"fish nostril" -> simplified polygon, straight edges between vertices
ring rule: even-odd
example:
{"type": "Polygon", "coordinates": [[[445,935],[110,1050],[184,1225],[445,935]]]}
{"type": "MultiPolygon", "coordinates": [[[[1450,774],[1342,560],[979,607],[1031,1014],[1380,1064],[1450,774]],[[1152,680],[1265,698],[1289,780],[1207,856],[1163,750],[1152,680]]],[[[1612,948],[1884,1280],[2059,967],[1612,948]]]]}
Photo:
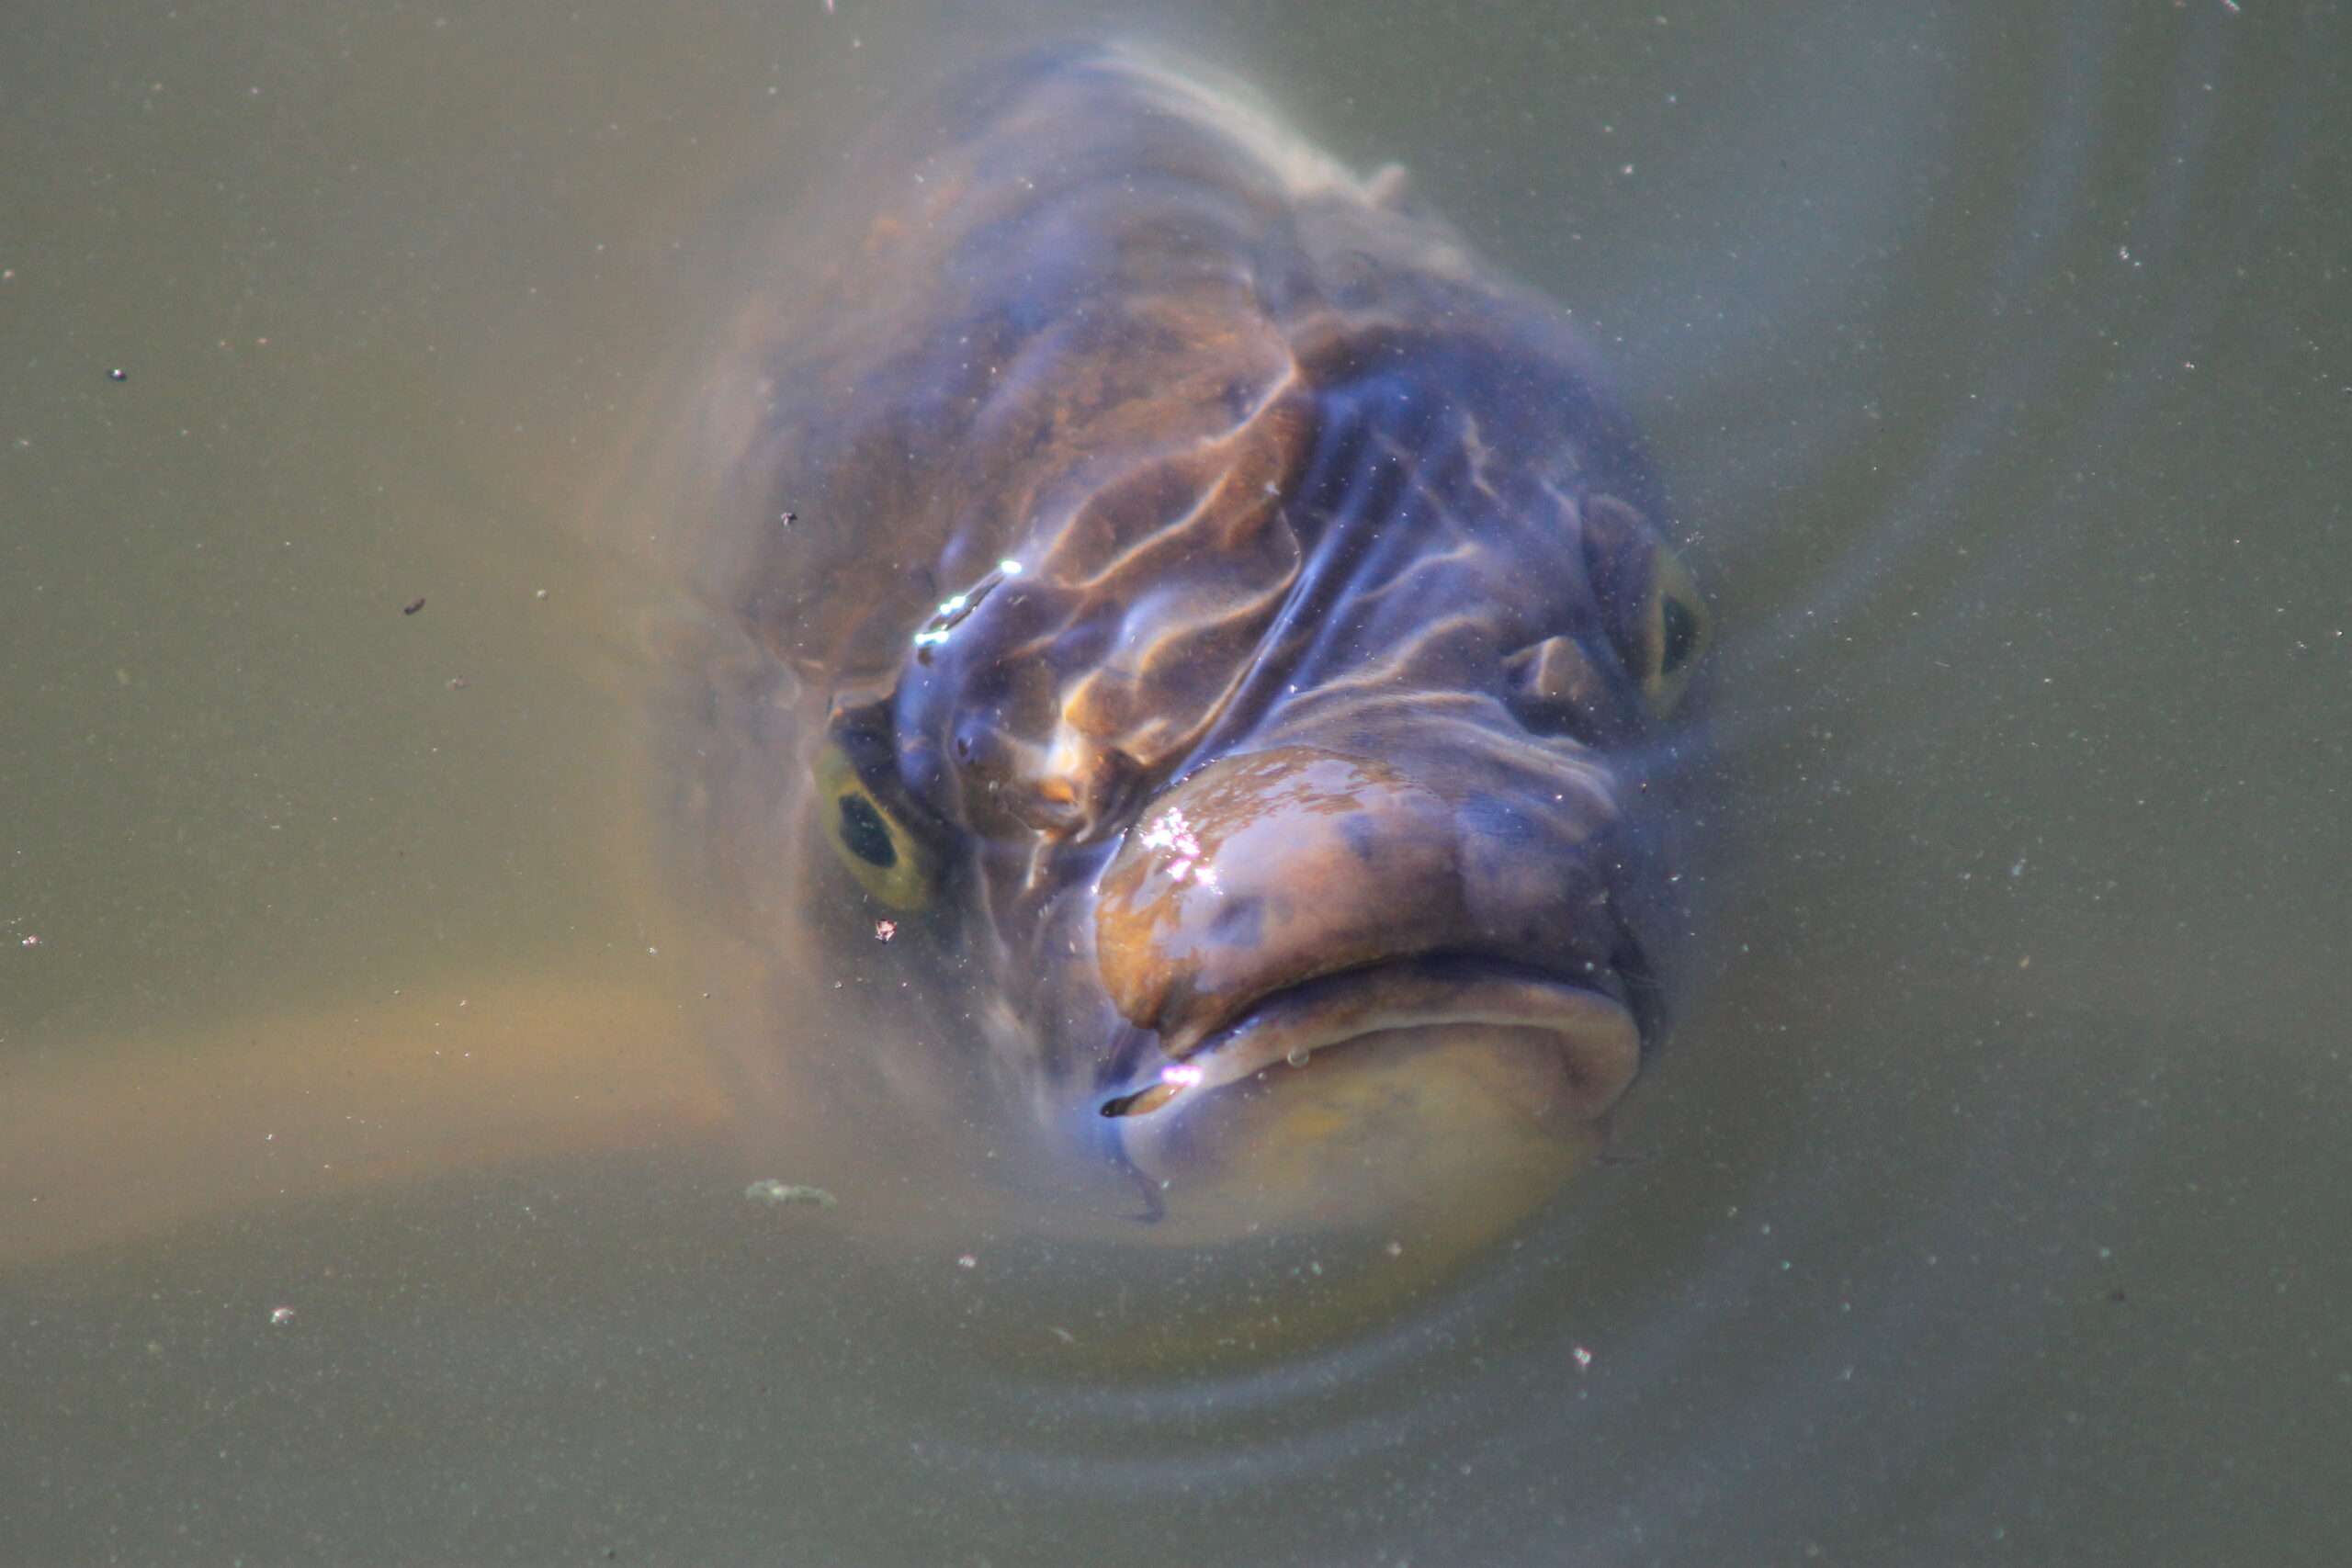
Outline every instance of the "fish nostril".
{"type": "Polygon", "coordinates": [[[1020,745],[985,715],[967,716],[956,728],[951,743],[957,771],[971,784],[985,787],[997,785],[1018,772],[1020,745]]]}
{"type": "Polygon", "coordinates": [[[1634,718],[1623,696],[1576,637],[1557,634],[1521,650],[1504,661],[1511,705],[1522,723],[1534,732],[1560,734],[1589,741],[1613,737],[1630,728],[1634,718]]]}

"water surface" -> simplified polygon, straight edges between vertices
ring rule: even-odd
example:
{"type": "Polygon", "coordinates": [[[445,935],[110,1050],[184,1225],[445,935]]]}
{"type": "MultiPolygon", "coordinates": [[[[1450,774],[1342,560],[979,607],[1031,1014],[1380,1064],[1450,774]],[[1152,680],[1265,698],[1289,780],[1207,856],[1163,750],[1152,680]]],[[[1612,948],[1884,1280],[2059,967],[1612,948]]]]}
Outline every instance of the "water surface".
{"type": "Polygon", "coordinates": [[[662,756],[645,717],[667,602],[611,502],[792,188],[978,26],[969,8],[805,4],[629,13],[540,6],[78,6],[4,23],[0,632],[7,649],[0,897],[0,1526],[22,1561],[763,1561],[821,1562],[2290,1562],[2343,1538],[2352,1382],[2343,1340],[2346,735],[2346,36],[2327,7],[2166,6],[1234,6],[1161,23],[1224,55],[1360,167],[1395,158],[1497,260],[1576,310],[1649,424],[1718,619],[1715,783],[1695,852],[1701,930],[1669,1051],[1618,1125],[1628,1154],[1470,1276],[1328,1344],[1118,1371],[1098,1352],[1110,1260],[977,1232],[876,1261],[849,1209],[749,1205],[684,888],[662,863],[662,756]],[[286,1136],[212,1186],[173,1162],[258,1104],[286,1136]]]}

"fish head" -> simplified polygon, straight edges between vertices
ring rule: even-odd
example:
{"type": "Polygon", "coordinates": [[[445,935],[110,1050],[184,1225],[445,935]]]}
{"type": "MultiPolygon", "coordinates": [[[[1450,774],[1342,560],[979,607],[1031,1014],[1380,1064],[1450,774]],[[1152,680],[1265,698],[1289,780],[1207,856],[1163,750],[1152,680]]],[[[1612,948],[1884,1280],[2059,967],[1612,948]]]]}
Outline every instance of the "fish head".
{"type": "Polygon", "coordinates": [[[1146,51],[1076,48],[985,70],[897,122],[805,231],[813,261],[748,316],[718,448],[732,516],[711,596],[790,681],[791,699],[744,704],[751,732],[741,818],[769,821],[776,776],[807,779],[784,886],[820,938],[806,988],[856,1000],[822,1070],[865,1070],[942,1127],[966,1123],[991,1173],[1035,1155],[1032,1193],[1105,1190],[1166,1238],[1390,1227],[1413,1213],[1460,1236],[1501,1230],[1591,1158],[1661,1028],[1664,946],[1677,920],[1665,799],[1682,733],[1668,724],[1705,645],[1706,612],[1665,541],[1667,511],[1640,439],[1565,311],[1496,275],[1391,172],[1359,181],[1225,78],[1146,51]]]}
{"type": "Polygon", "coordinates": [[[1646,513],[1639,469],[1609,491],[1593,439],[1595,389],[1557,366],[1488,344],[1388,335],[1306,353],[1223,429],[1134,465],[1025,529],[900,637],[897,668],[834,694],[814,771],[817,823],[867,897],[955,954],[969,1045],[1000,1065],[994,1078],[1063,1153],[1125,1170],[1170,1235],[1305,1227],[1377,1228],[1412,1212],[1487,1234],[1515,1220],[1602,1149],[1609,1118],[1660,1029],[1660,943],[1674,904],[1657,783],[1672,751],[1664,725],[1705,644],[1705,611],[1646,513]]]}

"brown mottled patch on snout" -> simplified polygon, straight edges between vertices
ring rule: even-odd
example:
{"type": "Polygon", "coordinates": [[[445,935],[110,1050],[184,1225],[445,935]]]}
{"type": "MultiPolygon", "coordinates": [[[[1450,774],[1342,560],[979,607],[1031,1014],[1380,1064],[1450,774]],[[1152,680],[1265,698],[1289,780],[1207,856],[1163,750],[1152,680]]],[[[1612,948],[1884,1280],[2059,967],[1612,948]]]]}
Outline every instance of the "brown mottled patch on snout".
{"type": "Polygon", "coordinates": [[[1147,811],[1103,876],[1097,911],[1098,962],[1107,990],[1126,1019],[1159,1032],[1178,1052],[1261,996],[1313,977],[1422,952],[1467,930],[1453,813],[1436,794],[1383,763],[1301,746],[1221,760],[1174,787],[1147,811]]]}

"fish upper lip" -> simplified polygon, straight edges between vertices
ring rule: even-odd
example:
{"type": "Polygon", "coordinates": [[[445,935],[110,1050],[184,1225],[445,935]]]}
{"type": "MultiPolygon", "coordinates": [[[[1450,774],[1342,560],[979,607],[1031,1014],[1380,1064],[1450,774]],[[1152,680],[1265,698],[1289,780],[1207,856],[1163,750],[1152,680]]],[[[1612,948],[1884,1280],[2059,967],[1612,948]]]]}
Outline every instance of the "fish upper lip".
{"type": "Polygon", "coordinates": [[[1613,1103],[1634,1075],[1641,1055],[1639,1031],[1624,1003],[1594,987],[1515,967],[1494,964],[1425,958],[1400,960],[1317,977],[1261,997],[1235,1018],[1166,1048],[1174,1063],[1161,1069],[1158,1082],[1103,1104],[1104,1116],[1148,1115],[1199,1092],[1238,1081],[1305,1054],[1381,1032],[1421,1026],[1481,1023],[1549,1031],[1562,1036],[1564,1063],[1596,1114],[1613,1103]]]}

